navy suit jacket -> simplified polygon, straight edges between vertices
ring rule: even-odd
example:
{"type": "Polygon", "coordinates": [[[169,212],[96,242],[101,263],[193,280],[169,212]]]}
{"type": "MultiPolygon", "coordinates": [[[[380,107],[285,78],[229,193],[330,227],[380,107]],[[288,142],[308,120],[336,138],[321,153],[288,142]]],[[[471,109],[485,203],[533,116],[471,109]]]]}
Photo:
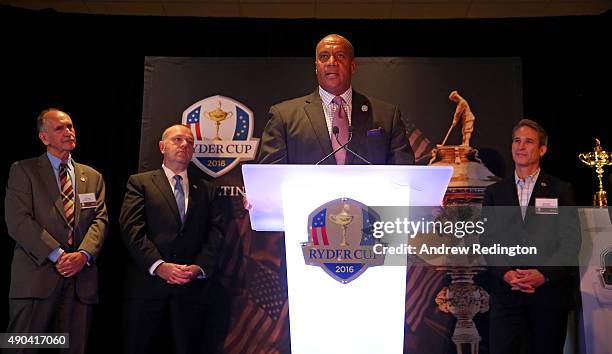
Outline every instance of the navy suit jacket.
{"type": "Polygon", "coordinates": [[[164,170],[160,169],[133,175],[129,178],[119,220],[122,237],[132,259],[127,270],[127,297],[132,298],[162,299],[172,295],[207,301],[211,280],[217,269],[217,260],[222,241],[222,216],[214,201],[214,188],[210,183],[188,171],[189,185],[189,200],[184,223],[181,223],[175,198],[164,170]],[[171,285],[158,276],[152,276],[149,272],[150,267],[159,259],[167,262],[200,266],[206,274],[207,279],[195,279],[184,285],[171,285]]]}
{"type": "Polygon", "coordinates": [[[489,269],[492,282],[493,294],[513,296],[517,294],[502,278],[506,271],[518,268],[536,268],[547,278],[547,282],[535,291],[536,297],[551,290],[559,295],[542,301],[559,301],[563,302],[572,284],[574,271],[581,242],[578,218],[573,195],[573,189],[570,184],[552,176],[541,170],[531,196],[524,220],[522,219],[514,176],[491,185],[485,190],[483,214],[487,219],[485,242],[490,244],[497,243],[508,245],[535,246],[538,252],[537,256],[528,256],[512,259],[496,256],[494,263],[495,267],[489,269]],[[553,198],[558,200],[558,214],[542,214],[535,211],[536,198],[553,198]]]}

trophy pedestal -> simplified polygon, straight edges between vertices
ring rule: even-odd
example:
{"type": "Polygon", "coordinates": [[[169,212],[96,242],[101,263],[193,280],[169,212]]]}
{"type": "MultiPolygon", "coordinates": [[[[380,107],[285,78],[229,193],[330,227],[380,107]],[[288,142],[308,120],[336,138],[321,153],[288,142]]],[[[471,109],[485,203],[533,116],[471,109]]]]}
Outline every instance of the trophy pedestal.
{"type": "Polygon", "coordinates": [[[599,190],[594,194],[593,199],[593,205],[596,207],[603,208],[607,207],[608,203],[607,202],[607,192],[604,190],[599,190]]]}
{"type": "Polygon", "coordinates": [[[489,310],[489,296],[483,288],[475,284],[473,278],[478,273],[486,268],[481,267],[440,267],[436,269],[442,271],[446,271],[452,280],[450,285],[442,289],[436,297],[435,301],[441,311],[452,314],[458,319],[451,339],[455,343],[458,354],[462,354],[464,345],[469,345],[471,354],[478,354],[479,350],[479,343],[481,339],[475,324],[472,318],[478,313],[483,313],[489,310]]]}

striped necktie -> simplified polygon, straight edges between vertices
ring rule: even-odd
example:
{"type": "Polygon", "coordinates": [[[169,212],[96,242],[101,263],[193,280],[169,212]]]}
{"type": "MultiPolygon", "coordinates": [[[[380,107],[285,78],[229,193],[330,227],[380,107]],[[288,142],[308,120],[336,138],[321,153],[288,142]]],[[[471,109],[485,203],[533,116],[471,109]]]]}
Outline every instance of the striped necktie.
{"type": "Polygon", "coordinates": [[[74,191],[70,176],[68,174],[68,168],[66,163],[61,163],[60,166],[59,172],[61,191],[61,197],[64,209],[65,217],[67,221],[69,228],[68,241],[68,245],[73,246],[75,219],[74,211],[75,213],[74,191]]]}
{"type": "Polygon", "coordinates": [[[182,177],[180,175],[176,175],[173,177],[175,181],[174,195],[176,200],[180,218],[182,223],[183,221],[184,223],[185,215],[185,197],[183,187],[181,181],[182,181],[182,177]]]}

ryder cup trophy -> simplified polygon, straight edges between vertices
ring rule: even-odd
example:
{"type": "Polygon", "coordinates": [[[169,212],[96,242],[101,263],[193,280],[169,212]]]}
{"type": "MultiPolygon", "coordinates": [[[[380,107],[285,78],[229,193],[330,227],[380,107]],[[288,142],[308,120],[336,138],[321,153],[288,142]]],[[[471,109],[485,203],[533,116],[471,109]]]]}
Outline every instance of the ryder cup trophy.
{"type": "Polygon", "coordinates": [[[218,107],[214,110],[209,112],[205,112],[209,119],[216,123],[216,136],[212,139],[218,141],[222,140],[220,136],[219,135],[219,131],[222,120],[223,121],[229,118],[233,115],[233,112],[227,112],[222,110],[221,107],[221,101],[219,101],[219,103],[218,107]]]}
{"type": "Polygon", "coordinates": [[[579,153],[578,157],[582,162],[591,167],[595,168],[599,182],[599,190],[594,194],[593,201],[594,206],[602,208],[607,206],[607,194],[603,187],[602,179],[605,165],[606,166],[612,165],[612,153],[609,153],[602,149],[599,139],[595,139],[595,144],[594,151],[586,153],[579,153]]]}
{"type": "Polygon", "coordinates": [[[339,245],[343,247],[350,246],[346,239],[346,233],[348,226],[353,220],[354,216],[348,213],[350,208],[348,204],[344,204],[343,211],[337,214],[332,214],[329,216],[331,221],[341,226],[342,228],[342,241],[339,245]]]}

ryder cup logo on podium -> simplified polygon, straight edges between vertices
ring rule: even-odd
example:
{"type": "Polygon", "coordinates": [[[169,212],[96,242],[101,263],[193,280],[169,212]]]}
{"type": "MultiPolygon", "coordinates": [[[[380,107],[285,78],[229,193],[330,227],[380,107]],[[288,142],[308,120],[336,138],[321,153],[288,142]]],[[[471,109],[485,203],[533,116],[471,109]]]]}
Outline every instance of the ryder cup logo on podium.
{"type": "Polygon", "coordinates": [[[356,279],[369,267],[382,265],[384,261],[384,254],[377,254],[373,252],[374,245],[381,242],[373,236],[373,223],[380,219],[376,213],[365,205],[354,200],[346,198],[341,198],[328,202],[315,210],[308,216],[308,242],[301,243],[305,264],[319,266],[334,279],[344,284],[348,283],[356,279]]]}
{"type": "Polygon", "coordinates": [[[215,178],[227,173],[241,161],[254,160],[260,139],[252,138],[254,122],[254,116],[251,110],[241,103],[231,98],[215,95],[201,100],[193,104],[184,111],[182,117],[182,123],[190,128],[195,138],[193,161],[199,168],[209,175],[215,178]]]}

